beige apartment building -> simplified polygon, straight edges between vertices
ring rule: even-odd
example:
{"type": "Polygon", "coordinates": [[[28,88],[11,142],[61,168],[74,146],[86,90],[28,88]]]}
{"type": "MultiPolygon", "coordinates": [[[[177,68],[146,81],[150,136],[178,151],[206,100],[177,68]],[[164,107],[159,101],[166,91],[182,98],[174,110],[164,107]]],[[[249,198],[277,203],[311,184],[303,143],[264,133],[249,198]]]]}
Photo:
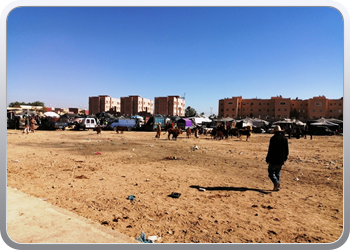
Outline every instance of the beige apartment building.
{"type": "Polygon", "coordinates": [[[93,115],[94,114],[104,112],[112,111],[116,112],[120,112],[121,104],[121,103],[120,99],[110,97],[109,95],[100,95],[96,97],[89,97],[89,114],[93,115]]]}
{"type": "Polygon", "coordinates": [[[136,95],[132,95],[132,96],[125,97],[121,97],[121,111],[120,109],[121,114],[126,115],[136,115],[140,113],[148,113],[153,114],[154,109],[154,105],[152,100],[140,97],[141,96],[136,95]]]}
{"type": "Polygon", "coordinates": [[[157,114],[171,116],[184,116],[185,114],[185,100],[183,97],[177,96],[168,96],[166,97],[155,97],[154,105],[154,114],[157,114]]]}
{"type": "Polygon", "coordinates": [[[280,119],[287,118],[310,119],[314,119],[322,117],[327,118],[333,118],[340,119],[343,115],[343,98],[337,99],[328,99],[324,96],[315,97],[305,100],[298,99],[284,98],[282,96],[272,97],[269,99],[244,99],[240,96],[237,97],[227,98],[219,100],[218,115],[220,117],[243,118],[248,117],[253,117],[265,119],[280,119]]]}

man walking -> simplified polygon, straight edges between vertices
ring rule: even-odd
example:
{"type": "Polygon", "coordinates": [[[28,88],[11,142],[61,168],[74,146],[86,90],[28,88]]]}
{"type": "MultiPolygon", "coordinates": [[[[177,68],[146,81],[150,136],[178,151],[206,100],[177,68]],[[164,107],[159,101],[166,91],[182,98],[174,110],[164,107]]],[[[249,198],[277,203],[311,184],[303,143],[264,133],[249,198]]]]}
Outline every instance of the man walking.
{"type": "Polygon", "coordinates": [[[156,136],[155,137],[159,139],[161,134],[161,123],[158,123],[156,127],[156,136]]]}
{"type": "Polygon", "coordinates": [[[280,189],[280,172],[283,164],[284,164],[288,157],[289,151],[287,138],[283,135],[280,126],[276,125],[274,129],[274,134],[271,138],[269,144],[268,152],[266,158],[266,162],[269,164],[268,169],[268,173],[269,177],[273,183],[274,185],[273,191],[279,191],[280,189]]]}

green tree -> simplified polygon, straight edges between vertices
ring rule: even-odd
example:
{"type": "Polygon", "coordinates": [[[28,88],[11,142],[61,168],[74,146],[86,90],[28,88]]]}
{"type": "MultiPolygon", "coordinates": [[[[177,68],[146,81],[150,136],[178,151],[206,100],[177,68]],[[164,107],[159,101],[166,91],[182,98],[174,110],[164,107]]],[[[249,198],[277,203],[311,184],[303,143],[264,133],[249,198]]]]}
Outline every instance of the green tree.
{"type": "Polygon", "coordinates": [[[45,106],[43,102],[38,101],[26,103],[27,102],[20,102],[17,101],[9,103],[9,107],[13,107],[21,105],[36,106],[45,106]]]}
{"type": "Polygon", "coordinates": [[[27,104],[29,105],[34,106],[45,106],[43,102],[37,101],[33,102],[27,104]]]}
{"type": "Polygon", "coordinates": [[[13,102],[9,103],[9,107],[13,107],[21,105],[26,105],[22,102],[15,101],[17,102],[13,102]]]}
{"type": "Polygon", "coordinates": [[[196,116],[198,115],[196,110],[195,109],[190,107],[189,105],[185,110],[185,117],[191,117],[196,116]]]}

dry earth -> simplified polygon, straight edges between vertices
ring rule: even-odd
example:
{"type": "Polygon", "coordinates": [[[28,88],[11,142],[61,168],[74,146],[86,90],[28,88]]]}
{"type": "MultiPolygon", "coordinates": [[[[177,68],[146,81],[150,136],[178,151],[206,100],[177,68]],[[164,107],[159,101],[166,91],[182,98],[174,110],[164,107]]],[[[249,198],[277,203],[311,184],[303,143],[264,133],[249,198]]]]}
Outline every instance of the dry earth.
{"type": "Polygon", "coordinates": [[[218,141],[206,136],[187,138],[184,133],[175,141],[168,141],[163,131],[160,139],[154,139],[154,132],[127,132],[118,135],[113,131],[105,131],[99,136],[93,131],[38,131],[30,134],[22,134],[22,130],[7,130],[7,185],[102,224],[134,238],[139,236],[143,230],[147,236],[159,236],[157,243],[241,243],[252,242],[277,243],[292,243],[296,242],[329,243],[336,241],[341,235],[343,230],[343,136],[314,136],[313,140],[293,138],[289,140],[290,157],[282,170],[281,179],[281,191],[271,192],[273,186],[267,175],[267,166],[265,159],[271,134],[254,134],[248,142],[234,138],[218,141]],[[168,197],[173,191],[182,194],[179,198],[168,197]],[[133,201],[127,199],[132,195],[136,196],[133,201]],[[166,158],[176,156],[175,160],[166,158]]]}

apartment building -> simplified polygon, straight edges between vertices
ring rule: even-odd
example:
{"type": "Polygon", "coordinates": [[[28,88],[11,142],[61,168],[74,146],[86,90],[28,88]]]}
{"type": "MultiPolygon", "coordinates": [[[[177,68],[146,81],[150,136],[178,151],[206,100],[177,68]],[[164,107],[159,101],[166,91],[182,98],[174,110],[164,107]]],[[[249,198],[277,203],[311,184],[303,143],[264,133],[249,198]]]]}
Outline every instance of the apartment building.
{"type": "Polygon", "coordinates": [[[113,98],[108,95],[98,95],[100,96],[93,97],[89,97],[89,112],[90,114],[94,114],[104,112],[110,111],[111,110],[115,112],[120,112],[121,104],[121,100],[116,98],[113,98]]]}
{"type": "Polygon", "coordinates": [[[343,98],[339,99],[329,99],[327,103],[326,102],[327,108],[327,117],[332,118],[339,118],[339,116],[343,116],[343,98]]]}
{"type": "Polygon", "coordinates": [[[284,118],[315,119],[320,117],[329,118],[335,118],[339,119],[343,114],[343,98],[337,99],[328,99],[324,96],[319,96],[304,100],[299,99],[283,98],[282,96],[272,97],[269,99],[244,99],[240,96],[237,97],[227,98],[219,100],[218,115],[220,117],[245,118],[245,117],[268,118],[282,119],[284,118]]]}
{"type": "Polygon", "coordinates": [[[185,114],[185,99],[179,96],[169,96],[165,97],[155,97],[154,104],[154,114],[166,115],[171,116],[184,116],[185,114]]]}
{"type": "Polygon", "coordinates": [[[299,119],[308,119],[308,104],[307,100],[302,100],[297,98],[293,100],[291,100],[291,112],[297,112],[298,115],[299,113],[299,119]]]}
{"type": "Polygon", "coordinates": [[[121,100],[121,111],[120,109],[121,114],[126,115],[135,115],[141,113],[148,113],[153,114],[154,109],[154,105],[152,100],[140,97],[141,96],[135,95],[130,95],[132,96],[125,97],[121,97],[120,102],[121,100]]]}

